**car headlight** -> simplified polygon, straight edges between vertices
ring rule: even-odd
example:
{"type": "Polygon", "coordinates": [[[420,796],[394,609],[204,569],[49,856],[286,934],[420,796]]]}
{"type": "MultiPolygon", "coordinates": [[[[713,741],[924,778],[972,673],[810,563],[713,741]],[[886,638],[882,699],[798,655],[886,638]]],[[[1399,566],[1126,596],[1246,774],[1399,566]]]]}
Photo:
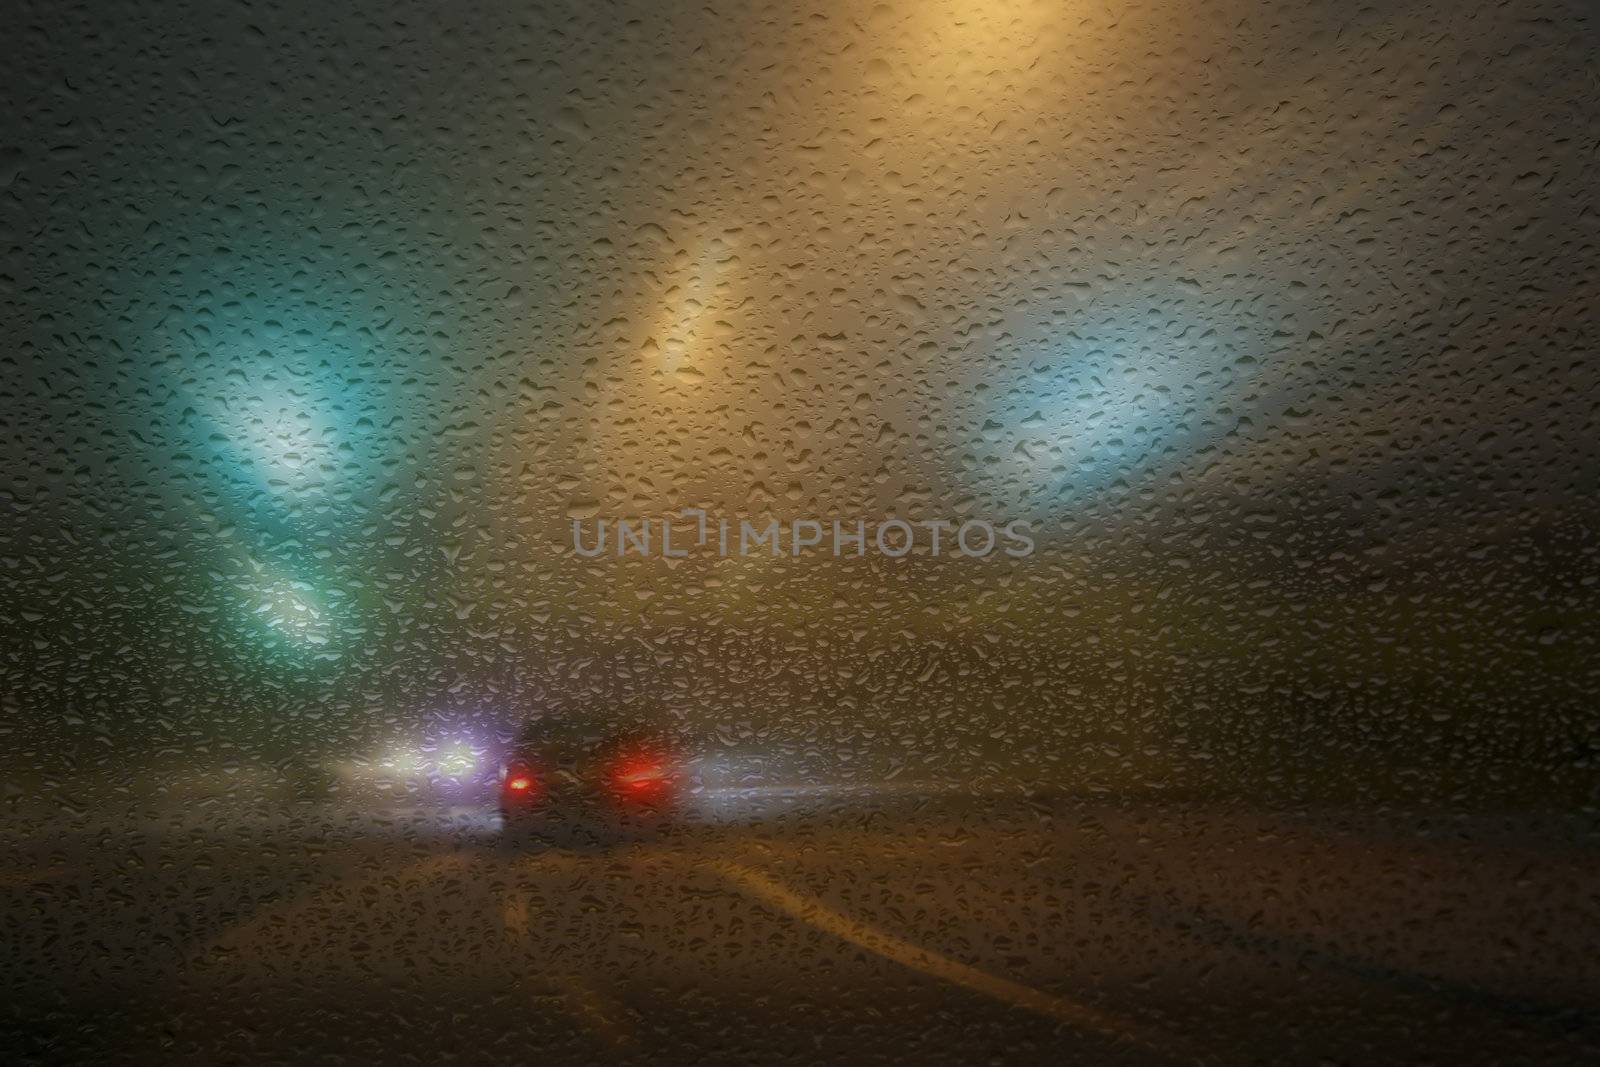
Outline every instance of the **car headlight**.
{"type": "Polygon", "coordinates": [[[425,768],[425,761],[419,752],[409,749],[403,749],[395,752],[381,765],[382,770],[392,775],[400,777],[414,777],[422,773],[425,768]]]}
{"type": "Polygon", "coordinates": [[[443,777],[460,778],[470,774],[477,766],[477,757],[467,746],[455,746],[440,753],[436,763],[438,773],[443,777]]]}

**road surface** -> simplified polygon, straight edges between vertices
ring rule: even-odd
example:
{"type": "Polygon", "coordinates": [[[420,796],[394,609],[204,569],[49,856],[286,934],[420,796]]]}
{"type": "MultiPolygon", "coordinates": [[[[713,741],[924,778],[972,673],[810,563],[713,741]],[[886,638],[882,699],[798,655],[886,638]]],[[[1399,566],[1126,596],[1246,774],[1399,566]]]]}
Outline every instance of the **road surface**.
{"type": "Polygon", "coordinates": [[[1247,807],[1077,798],[927,797],[905,791],[698,825],[670,835],[613,838],[569,848],[508,847],[477,809],[385,811],[293,804],[12,820],[6,830],[0,970],[8,983],[0,1041],[23,1062],[504,1062],[911,1062],[915,1063],[1570,1062],[1600,1057],[1600,835],[1591,819],[1262,812],[1247,807]]]}

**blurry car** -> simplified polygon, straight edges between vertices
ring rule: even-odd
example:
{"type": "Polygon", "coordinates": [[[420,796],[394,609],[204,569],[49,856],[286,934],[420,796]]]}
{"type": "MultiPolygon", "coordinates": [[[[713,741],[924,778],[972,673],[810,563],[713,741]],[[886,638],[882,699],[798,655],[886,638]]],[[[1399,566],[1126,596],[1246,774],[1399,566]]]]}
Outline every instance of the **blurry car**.
{"type": "Polygon", "coordinates": [[[498,792],[503,831],[509,840],[527,839],[559,844],[598,842],[631,832],[657,832],[675,823],[689,782],[681,742],[664,728],[659,716],[631,709],[596,709],[565,715],[553,715],[528,724],[518,732],[501,769],[498,792]]]}

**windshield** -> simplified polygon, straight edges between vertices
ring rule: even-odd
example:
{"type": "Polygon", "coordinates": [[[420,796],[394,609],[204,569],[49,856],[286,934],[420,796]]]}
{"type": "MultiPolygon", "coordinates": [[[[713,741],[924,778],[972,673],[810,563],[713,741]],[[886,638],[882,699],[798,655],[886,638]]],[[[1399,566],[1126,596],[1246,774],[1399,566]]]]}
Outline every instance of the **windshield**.
{"type": "Polygon", "coordinates": [[[1575,0],[1353,4],[1322,0],[792,0],[77,4],[25,0],[9,8],[0,148],[0,513],[1,1058],[8,1062],[1157,1063],[1600,1063],[1600,295],[1600,11],[1575,0]]]}

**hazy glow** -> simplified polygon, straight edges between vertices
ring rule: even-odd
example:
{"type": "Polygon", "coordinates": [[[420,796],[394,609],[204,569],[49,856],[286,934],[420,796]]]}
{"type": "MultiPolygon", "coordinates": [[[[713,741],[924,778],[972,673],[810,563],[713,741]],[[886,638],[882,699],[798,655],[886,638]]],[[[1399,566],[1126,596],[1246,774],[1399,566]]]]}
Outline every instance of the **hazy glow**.
{"type": "Polygon", "coordinates": [[[1189,284],[1189,290],[1100,300],[1055,323],[1019,324],[1016,357],[989,400],[974,416],[988,465],[984,479],[1015,486],[1019,494],[1041,503],[1065,503],[1103,490],[1120,479],[1191,464],[1206,437],[1234,425],[1227,413],[1257,386],[1269,342],[1258,319],[1239,311],[1234,297],[1189,284]]]}
{"type": "Polygon", "coordinates": [[[409,777],[419,776],[425,769],[427,763],[421,753],[410,747],[396,750],[380,763],[380,770],[396,776],[409,777]]]}
{"type": "Polygon", "coordinates": [[[250,613],[274,633],[280,634],[299,645],[321,646],[328,644],[332,628],[327,609],[308,583],[277,576],[261,575],[249,591],[250,613]]]}
{"type": "Polygon", "coordinates": [[[172,412],[183,427],[184,445],[197,451],[233,492],[263,490],[286,505],[350,487],[355,476],[370,468],[376,435],[370,429],[383,414],[370,366],[394,354],[371,339],[370,328],[389,314],[369,305],[369,294],[354,285],[341,286],[333,278],[266,265],[249,256],[221,255],[192,263],[184,277],[172,283],[164,297],[185,299],[184,312],[164,321],[154,335],[139,341],[171,349],[175,356],[162,366],[172,412]]]}
{"type": "Polygon", "coordinates": [[[285,388],[277,391],[258,390],[230,402],[217,420],[221,429],[257,468],[267,486],[277,492],[299,492],[319,485],[334,468],[338,438],[321,405],[294,389],[285,388]]]}
{"type": "Polygon", "coordinates": [[[462,778],[472,773],[478,764],[477,754],[465,743],[457,743],[440,750],[435,765],[440,776],[451,778],[462,778]]]}
{"type": "Polygon", "coordinates": [[[919,0],[915,3],[877,6],[870,19],[885,47],[868,69],[869,86],[884,82],[904,92],[908,85],[927,95],[930,106],[950,110],[952,117],[960,117],[969,108],[1013,105],[1021,94],[1050,79],[1059,80],[1082,62],[1087,42],[1083,33],[1083,6],[1054,0],[919,0]]]}
{"type": "Polygon", "coordinates": [[[666,290],[647,345],[653,342],[658,348],[656,369],[679,382],[695,384],[704,374],[703,367],[711,355],[717,315],[725,310],[728,303],[724,280],[729,266],[736,262],[730,237],[721,235],[704,242],[698,254],[679,253],[669,268],[666,290]]]}

